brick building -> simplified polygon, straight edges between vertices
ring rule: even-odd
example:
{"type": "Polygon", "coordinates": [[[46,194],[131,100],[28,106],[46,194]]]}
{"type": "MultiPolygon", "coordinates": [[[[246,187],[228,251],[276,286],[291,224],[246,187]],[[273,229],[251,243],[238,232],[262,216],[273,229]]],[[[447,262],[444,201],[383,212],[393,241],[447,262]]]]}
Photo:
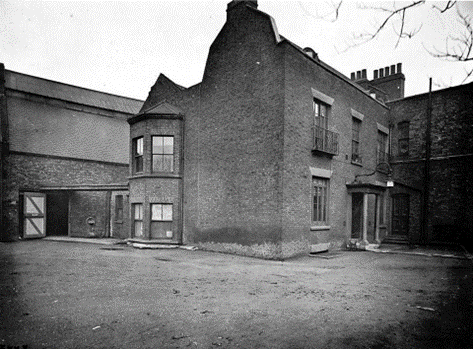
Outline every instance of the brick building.
{"type": "Polygon", "coordinates": [[[2,218],[2,241],[50,235],[83,236],[104,236],[127,237],[129,228],[126,199],[128,190],[128,143],[129,127],[126,119],[138,111],[143,102],[68,85],[6,70],[1,63],[0,68],[1,124],[2,150],[1,154],[2,178],[1,198],[2,218]]]}
{"type": "Polygon", "coordinates": [[[473,208],[472,203],[473,185],[471,171],[473,167],[473,83],[438,90],[431,93],[431,136],[426,138],[428,120],[429,94],[422,94],[395,100],[387,103],[391,110],[392,130],[392,160],[393,176],[411,187],[417,188],[429,205],[423,210],[418,206],[422,204],[417,197],[413,203],[413,198],[406,197],[397,199],[410,201],[411,212],[408,211],[407,228],[394,233],[398,239],[408,239],[415,243],[460,243],[473,248],[473,208]],[[430,156],[427,155],[427,142],[430,137],[430,156]],[[427,212],[425,216],[425,223],[421,225],[423,211],[427,212]],[[425,172],[426,165],[428,173],[425,172]]]}
{"type": "Polygon", "coordinates": [[[232,1],[228,4],[226,22],[210,48],[202,82],[188,88],[181,87],[161,73],[144,103],[5,71],[7,108],[2,109],[2,131],[8,124],[9,132],[2,133],[3,144],[11,144],[2,153],[2,165],[10,177],[3,191],[4,213],[12,230],[9,236],[26,236],[23,226],[36,218],[21,211],[40,194],[46,194],[46,217],[67,217],[68,231],[54,232],[58,224],[50,219],[48,232],[52,234],[118,236],[137,242],[197,245],[207,249],[274,259],[280,259],[307,252],[343,248],[348,244],[361,247],[386,241],[406,243],[445,241],[463,242],[471,235],[472,217],[469,196],[472,187],[467,172],[471,163],[471,84],[433,92],[431,185],[426,189],[424,178],[426,94],[404,98],[405,78],[400,64],[375,70],[372,81],[367,79],[366,69],[352,74],[350,79],[323,62],[312,49],[300,47],[278,33],[275,22],[269,15],[258,10],[256,1],[232,1]],[[428,229],[424,234],[422,201],[427,189],[429,194],[428,229]],[[67,207],[65,214],[57,207],[67,207]]]}
{"type": "Polygon", "coordinates": [[[208,249],[238,253],[268,258],[283,258],[313,250],[342,247],[352,237],[363,244],[380,242],[388,232],[386,189],[387,175],[381,170],[355,181],[355,176],[370,173],[378,167],[379,155],[388,151],[389,121],[389,108],[359,85],[320,60],[314,50],[301,48],[279,34],[274,21],[269,15],[258,10],[256,1],[233,1],[228,4],[227,21],[210,48],[202,82],[189,88],[179,86],[163,75],[159,76],[139,114],[129,119],[131,134],[130,200],[132,216],[132,238],[159,242],[196,244],[208,249]]]}

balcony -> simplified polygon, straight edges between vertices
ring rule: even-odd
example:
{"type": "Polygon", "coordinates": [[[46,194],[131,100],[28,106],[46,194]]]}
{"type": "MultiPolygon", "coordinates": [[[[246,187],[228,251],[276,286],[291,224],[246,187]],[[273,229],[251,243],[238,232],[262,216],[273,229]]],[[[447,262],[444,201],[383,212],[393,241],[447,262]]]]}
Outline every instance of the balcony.
{"type": "Polygon", "coordinates": [[[333,132],[326,129],[318,126],[313,126],[313,151],[325,153],[333,156],[339,154],[338,137],[338,133],[333,132]]]}
{"type": "Polygon", "coordinates": [[[352,153],[351,157],[351,161],[353,164],[362,165],[362,158],[360,154],[358,153],[352,153]]]}
{"type": "Polygon", "coordinates": [[[389,153],[382,151],[377,151],[377,163],[378,167],[377,167],[379,172],[385,173],[389,172],[389,170],[383,167],[379,166],[380,165],[384,165],[387,167],[389,167],[389,162],[390,160],[389,153]]]}
{"type": "Polygon", "coordinates": [[[389,153],[382,151],[378,151],[377,154],[377,164],[386,163],[390,162],[389,161],[389,153]]]}

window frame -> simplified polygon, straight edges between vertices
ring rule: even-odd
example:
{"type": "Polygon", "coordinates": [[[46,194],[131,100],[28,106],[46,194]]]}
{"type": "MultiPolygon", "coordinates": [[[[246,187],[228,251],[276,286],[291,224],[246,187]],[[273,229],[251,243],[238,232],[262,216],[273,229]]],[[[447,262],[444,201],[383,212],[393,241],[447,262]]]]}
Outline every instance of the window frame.
{"type": "Polygon", "coordinates": [[[140,223],[141,227],[140,228],[140,232],[139,237],[143,237],[143,227],[144,207],[143,203],[134,203],[132,204],[133,224],[133,236],[137,238],[137,228],[136,230],[137,224],[135,223],[140,223]],[[138,206],[140,209],[137,213],[137,211],[138,206]],[[137,214],[138,212],[138,217],[137,218],[137,214]]]}
{"type": "Polygon", "coordinates": [[[398,156],[402,157],[406,157],[409,156],[409,152],[410,130],[410,122],[407,120],[403,121],[402,121],[397,124],[398,130],[398,156]],[[406,149],[403,152],[402,149],[406,149]]]}
{"type": "Polygon", "coordinates": [[[144,171],[144,138],[143,136],[141,136],[133,138],[132,143],[132,158],[133,162],[132,167],[133,173],[143,173],[144,171]],[[140,168],[137,167],[140,166],[140,168]],[[140,151],[141,148],[141,153],[140,151]]]}
{"type": "Polygon", "coordinates": [[[123,221],[124,207],[124,195],[119,194],[121,195],[115,195],[115,222],[120,223],[124,222],[123,221]]]}
{"type": "Polygon", "coordinates": [[[158,238],[169,239],[173,239],[173,228],[172,230],[174,219],[174,207],[173,203],[150,203],[150,234],[153,235],[154,231],[153,226],[161,223],[161,227],[169,228],[167,229],[163,229],[166,233],[166,235],[168,231],[172,232],[170,236],[161,236],[158,238]],[[155,211],[152,206],[161,206],[159,218],[154,216],[155,211]],[[170,218],[168,214],[165,218],[165,214],[164,207],[170,207],[170,218]]]}
{"type": "Polygon", "coordinates": [[[362,162],[361,149],[361,136],[362,120],[359,119],[355,117],[352,117],[352,138],[351,161],[352,163],[361,164],[362,162]],[[355,125],[359,125],[356,128],[355,125]],[[356,147],[356,152],[355,150],[356,147]]]}
{"type": "Polygon", "coordinates": [[[311,224],[314,226],[329,226],[330,222],[329,212],[330,204],[330,179],[316,176],[312,176],[311,187],[311,224]]]}
{"type": "Polygon", "coordinates": [[[313,114],[314,118],[313,122],[314,126],[317,126],[325,130],[328,130],[328,124],[330,105],[327,104],[315,98],[313,98],[313,114]],[[322,110],[325,110],[325,115],[322,114],[322,110]]]}
{"type": "Polygon", "coordinates": [[[152,135],[151,140],[151,173],[170,173],[174,172],[174,157],[175,159],[174,152],[174,144],[175,144],[173,135],[152,135]],[[165,138],[171,139],[171,151],[166,153],[166,147],[164,144],[165,138]],[[159,145],[155,145],[155,140],[162,139],[161,141],[162,147],[161,145],[162,152],[155,152],[159,145]],[[160,161],[161,166],[159,168],[155,168],[157,163],[159,163],[155,160],[159,158],[163,159],[160,161]],[[166,167],[166,158],[170,159],[170,169],[166,167]]]}
{"type": "Polygon", "coordinates": [[[386,133],[381,130],[378,129],[377,138],[377,164],[383,163],[387,163],[389,160],[388,147],[389,143],[388,141],[389,137],[386,133]]]}

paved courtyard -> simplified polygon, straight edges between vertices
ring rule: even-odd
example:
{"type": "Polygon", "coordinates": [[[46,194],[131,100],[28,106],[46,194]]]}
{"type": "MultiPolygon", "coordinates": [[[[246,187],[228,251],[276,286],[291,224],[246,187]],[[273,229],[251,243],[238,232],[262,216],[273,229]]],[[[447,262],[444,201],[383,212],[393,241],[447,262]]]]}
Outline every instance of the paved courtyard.
{"type": "Polygon", "coordinates": [[[264,260],[202,251],[173,250],[141,250],[122,245],[103,245],[36,240],[13,243],[0,243],[1,270],[0,297],[0,348],[11,346],[34,348],[365,348],[467,348],[473,346],[473,282],[472,261],[463,259],[367,252],[343,252],[315,257],[306,256],[282,262],[264,260]]]}

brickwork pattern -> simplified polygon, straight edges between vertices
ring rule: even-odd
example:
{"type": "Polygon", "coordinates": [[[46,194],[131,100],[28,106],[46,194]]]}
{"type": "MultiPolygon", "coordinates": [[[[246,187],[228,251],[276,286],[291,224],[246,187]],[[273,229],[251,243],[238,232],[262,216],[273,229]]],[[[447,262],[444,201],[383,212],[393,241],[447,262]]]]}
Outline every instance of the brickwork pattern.
{"type": "MultiPolygon", "coordinates": [[[[356,174],[372,172],[376,165],[377,122],[388,127],[388,109],[377,102],[356,88],[350,85],[300,53],[296,48],[287,43],[285,57],[285,115],[284,142],[284,171],[283,184],[284,188],[283,227],[284,231],[283,236],[285,256],[290,254],[305,253],[309,247],[303,243],[313,244],[331,242],[333,247],[342,248],[347,240],[346,215],[348,197],[346,186],[346,182],[353,182],[356,174]],[[329,109],[329,130],[339,134],[339,155],[332,157],[312,153],[313,97],[311,92],[312,88],[334,99],[334,103],[329,109]],[[330,179],[329,230],[310,230],[311,222],[312,193],[311,186],[312,176],[309,167],[333,171],[330,179]],[[351,164],[352,119],[351,108],[364,115],[360,136],[362,165],[351,164]]],[[[366,181],[385,180],[383,175],[365,178],[366,181]]]]}
{"type": "MultiPolygon", "coordinates": [[[[469,84],[432,92],[431,157],[431,188],[429,198],[430,215],[428,219],[429,241],[459,242],[471,245],[473,232],[473,212],[471,208],[471,197],[473,185],[471,178],[470,171],[472,165],[473,143],[473,84],[469,84]]],[[[393,165],[395,177],[401,181],[422,188],[424,175],[425,141],[425,136],[427,124],[428,93],[416,96],[409,97],[403,100],[390,103],[393,122],[395,126],[393,134],[393,154],[398,155],[397,141],[399,137],[398,123],[404,121],[410,121],[409,138],[409,153],[407,157],[396,157],[393,165]]],[[[420,225],[411,227],[415,241],[419,234],[420,225]]]]}
{"type": "MultiPolygon", "coordinates": [[[[7,236],[9,240],[16,240],[19,236],[19,198],[20,190],[38,191],[41,187],[50,186],[62,186],[84,184],[106,184],[127,183],[128,166],[108,164],[88,161],[21,154],[11,153],[8,158],[7,164],[9,181],[6,184],[6,192],[5,199],[7,203],[7,208],[4,213],[4,218],[7,223],[7,236]]],[[[90,214],[102,208],[98,206],[90,210],[90,214]]],[[[89,215],[89,212],[85,212],[83,216],[89,215]]]]}

